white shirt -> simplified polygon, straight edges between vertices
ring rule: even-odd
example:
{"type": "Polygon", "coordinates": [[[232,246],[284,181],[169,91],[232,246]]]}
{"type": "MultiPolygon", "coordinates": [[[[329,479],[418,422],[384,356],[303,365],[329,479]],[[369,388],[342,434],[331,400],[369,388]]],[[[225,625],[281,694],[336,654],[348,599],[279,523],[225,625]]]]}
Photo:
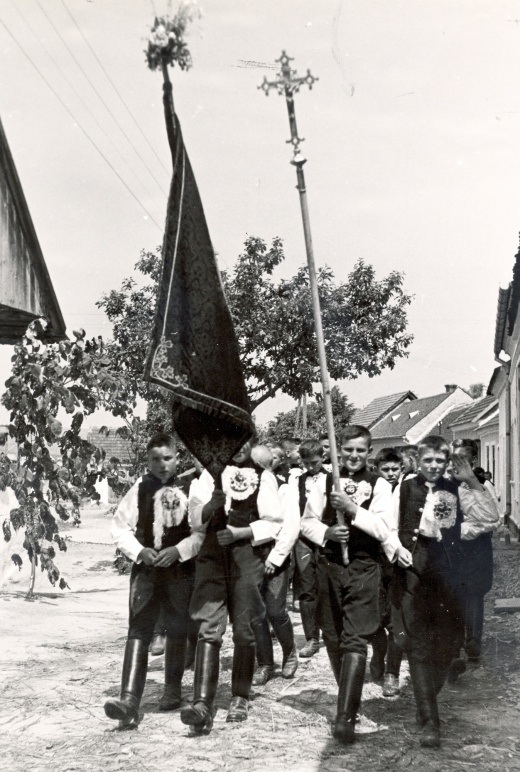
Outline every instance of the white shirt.
{"type": "MultiPolygon", "coordinates": [[[[355,515],[350,523],[380,541],[387,557],[392,562],[395,558],[395,552],[400,543],[396,538],[391,486],[384,478],[378,477],[373,489],[373,496],[368,510],[360,506],[357,507],[355,515]]],[[[308,498],[301,522],[301,534],[320,546],[324,546],[326,541],[325,536],[328,526],[321,521],[326,504],[326,476],[322,476],[316,483],[308,498]]]]}
{"type": "MultiPolygon", "coordinates": [[[[272,471],[264,469],[260,476],[257,503],[259,519],[249,524],[253,534],[252,544],[255,546],[276,539],[284,518],[281,500],[278,491],[278,484],[272,471]]],[[[190,488],[189,501],[189,511],[194,530],[205,532],[207,523],[202,524],[202,509],[211,498],[214,488],[214,479],[205,469],[198,480],[194,480],[190,488]]],[[[227,496],[224,510],[229,514],[231,503],[231,497],[227,496]]]]}
{"type": "Polygon", "coordinates": [[[494,530],[500,523],[500,514],[498,501],[493,487],[487,480],[483,483],[484,491],[471,489],[462,484],[459,488],[459,498],[464,517],[464,521],[461,526],[461,540],[473,540],[483,533],[488,533],[494,530]]]}
{"type": "MultiPolygon", "coordinates": [[[[111,523],[111,534],[117,548],[132,561],[139,563],[138,556],[144,547],[134,535],[138,520],[138,488],[143,478],[141,476],[125,495],[118,506],[111,523]]],[[[199,529],[195,528],[188,513],[188,519],[191,529],[191,534],[176,545],[179,552],[179,561],[184,562],[194,557],[199,551],[205,534],[199,529]]]]}
{"type": "Polygon", "coordinates": [[[279,487],[278,492],[282,509],[283,517],[283,523],[276,537],[275,545],[269,554],[267,560],[277,566],[281,566],[293,548],[298,538],[300,531],[300,517],[298,491],[290,480],[286,483],[282,483],[279,487]]]}

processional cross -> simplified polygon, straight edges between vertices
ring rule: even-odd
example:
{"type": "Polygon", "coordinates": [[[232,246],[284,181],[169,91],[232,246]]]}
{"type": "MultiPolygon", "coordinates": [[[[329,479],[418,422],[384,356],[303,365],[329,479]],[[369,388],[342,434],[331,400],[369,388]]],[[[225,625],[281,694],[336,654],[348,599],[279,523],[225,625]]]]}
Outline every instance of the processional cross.
{"type": "MultiPolygon", "coordinates": [[[[276,89],[279,95],[285,95],[289,119],[291,137],[287,142],[293,146],[293,157],[290,163],[296,167],[297,179],[297,188],[299,193],[309,274],[312,303],[325,413],[330,450],[333,479],[335,491],[341,491],[338,460],[328,371],[317,281],[303,166],[307,162],[300,152],[300,145],[304,140],[298,136],[295,112],[294,94],[299,92],[301,86],[306,85],[311,89],[313,85],[318,79],[308,70],[304,77],[299,76],[289,63],[294,60],[283,50],[280,58],[276,60],[282,66],[276,80],[269,82],[266,77],[259,87],[268,96],[272,89],[276,89]]],[[[345,525],[343,513],[337,512],[338,523],[345,525]]],[[[345,564],[349,561],[345,544],[343,555],[345,564]]]]}

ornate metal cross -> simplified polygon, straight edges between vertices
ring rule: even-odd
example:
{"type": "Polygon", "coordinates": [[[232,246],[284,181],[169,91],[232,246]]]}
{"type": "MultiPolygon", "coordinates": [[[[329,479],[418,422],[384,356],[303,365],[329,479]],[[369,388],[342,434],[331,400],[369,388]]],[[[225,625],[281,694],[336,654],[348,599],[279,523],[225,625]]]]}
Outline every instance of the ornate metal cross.
{"type": "Polygon", "coordinates": [[[291,139],[286,142],[293,145],[293,160],[290,162],[295,165],[305,163],[306,159],[301,156],[300,145],[304,140],[298,136],[295,114],[294,99],[294,94],[299,92],[301,85],[307,85],[311,90],[313,85],[318,79],[311,74],[309,69],[304,77],[297,76],[296,70],[291,68],[290,63],[294,59],[287,55],[283,50],[280,58],[274,61],[280,62],[281,70],[278,76],[277,80],[269,82],[266,77],[258,88],[263,90],[267,97],[271,89],[276,89],[280,95],[285,95],[287,104],[291,134],[291,139]]]}
{"type": "MultiPolygon", "coordinates": [[[[320,304],[311,232],[303,167],[306,160],[301,154],[300,145],[303,139],[298,137],[295,114],[294,97],[302,85],[308,85],[310,89],[317,80],[308,70],[304,77],[299,77],[289,64],[292,60],[283,50],[281,57],[277,60],[281,65],[281,72],[275,81],[269,82],[266,77],[259,87],[267,96],[273,87],[282,95],[285,94],[290,122],[291,138],[288,142],[293,145],[293,158],[291,162],[296,168],[297,179],[308,264],[313,313],[325,411],[331,458],[334,489],[337,493],[342,490],[339,472],[329,378],[322,323],[320,304]]],[[[344,544],[342,548],[344,564],[348,565],[348,545],[344,544]]],[[[337,512],[338,523],[342,526],[346,525],[343,513],[337,512]]]]}

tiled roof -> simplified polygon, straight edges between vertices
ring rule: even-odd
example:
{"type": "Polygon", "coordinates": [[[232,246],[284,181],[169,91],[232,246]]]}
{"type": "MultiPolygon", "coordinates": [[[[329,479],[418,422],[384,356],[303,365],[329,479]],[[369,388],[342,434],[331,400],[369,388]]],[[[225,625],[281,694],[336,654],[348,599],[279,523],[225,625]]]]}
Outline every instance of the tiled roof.
{"type": "Polygon", "coordinates": [[[100,433],[98,427],[93,427],[89,432],[87,438],[89,442],[105,451],[107,459],[115,457],[122,463],[129,463],[133,461],[130,444],[129,441],[115,434],[117,427],[109,428],[107,433],[100,433]]]}
{"type": "Polygon", "coordinates": [[[409,430],[422,420],[446,399],[451,395],[445,391],[444,393],[421,399],[417,399],[410,402],[400,404],[388,415],[371,430],[373,439],[384,439],[389,438],[404,437],[409,430]]]}
{"type": "Polygon", "coordinates": [[[463,424],[473,420],[475,418],[488,407],[490,407],[496,402],[496,398],[492,396],[485,396],[476,400],[467,406],[465,406],[465,410],[451,413],[446,421],[450,427],[454,425],[463,424]]]}
{"type": "Polygon", "coordinates": [[[374,399],[364,408],[355,412],[351,419],[351,423],[364,426],[369,429],[378,421],[399,405],[407,400],[415,400],[416,396],[411,391],[407,391],[374,399]]]}

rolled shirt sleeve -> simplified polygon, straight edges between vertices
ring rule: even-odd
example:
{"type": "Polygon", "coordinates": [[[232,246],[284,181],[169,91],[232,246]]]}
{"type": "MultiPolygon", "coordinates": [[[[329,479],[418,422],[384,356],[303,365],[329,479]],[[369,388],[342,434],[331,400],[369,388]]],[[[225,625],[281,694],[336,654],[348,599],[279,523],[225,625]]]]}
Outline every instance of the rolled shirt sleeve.
{"type": "Polygon", "coordinates": [[[463,486],[459,486],[459,499],[464,518],[461,528],[461,540],[472,540],[484,533],[492,532],[500,523],[500,512],[497,498],[491,485],[486,482],[481,490],[470,489],[463,486]]]}
{"type": "Polygon", "coordinates": [[[300,530],[300,517],[298,492],[297,488],[293,485],[287,483],[280,485],[279,492],[283,515],[283,523],[278,533],[275,545],[269,554],[268,561],[277,566],[281,566],[289,555],[298,538],[300,530]]]}

